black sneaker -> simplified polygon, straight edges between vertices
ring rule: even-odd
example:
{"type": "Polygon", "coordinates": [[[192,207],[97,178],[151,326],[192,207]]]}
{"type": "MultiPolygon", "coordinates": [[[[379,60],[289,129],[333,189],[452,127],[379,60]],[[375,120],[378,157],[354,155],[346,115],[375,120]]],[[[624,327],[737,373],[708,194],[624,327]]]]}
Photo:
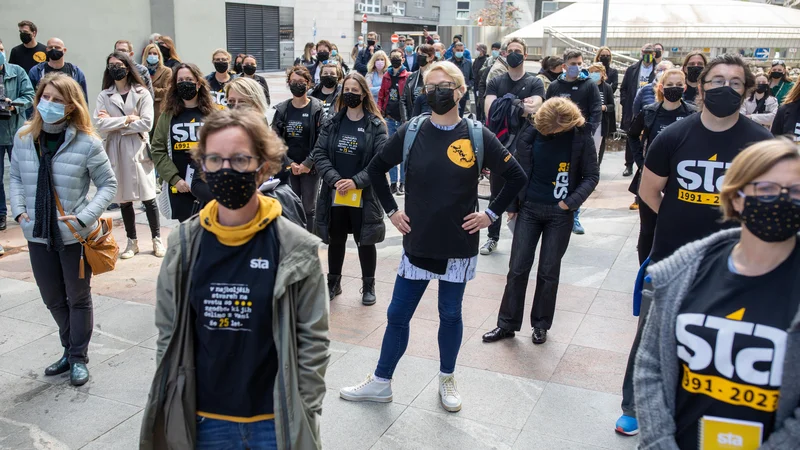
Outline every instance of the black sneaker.
{"type": "Polygon", "coordinates": [[[111,203],[107,208],[108,212],[109,211],[120,209],[120,205],[116,203],[111,203]]]}
{"type": "Polygon", "coordinates": [[[532,342],[535,344],[542,344],[546,342],[547,338],[547,330],[539,328],[533,328],[532,338],[532,342]]]}
{"type": "Polygon", "coordinates": [[[327,282],[329,293],[329,299],[332,300],[337,296],[342,294],[341,283],[341,275],[336,275],[328,274],[327,278],[327,282]]]}
{"type": "Polygon", "coordinates": [[[632,166],[626,166],[626,167],[622,174],[624,177],[628,177],[632,175],[633,173],[633,171],[632,166]]]}
{"type": "Polygon", "coordinates": [[[7,219],[5,215],[1,216],[0,217],[0,231],[3,231],[7,229],[7,219]]]}
{"type": "Polygon", "coordinates": [[[483,255],[488,255],[490,254],[496,249],[497,245],[497,240],[493,239],[494,238],[489,238],[485,244],[480,248],[480,254],[483,255]]]}
{"type": "Polygon", "coordinates": [[[391,194],[394,195],[398,193],[398,188],[396,183],[391,183],[390,188],[391,194]]]}
{"type": "Polygon", "coordinates": [[[404,183],[400,183],[398,188],[397,195],[400,196],[404,195],[405,193],[404,183]]]}
{"type": "Polygon", "coordinates": [[[507,330],[501,327],[496,327],[495,329],[484,334],[482,337],[483,342],[490,343],[498,341],[507,338],[513,338],[515,335],[515,331],[507,330]]]}

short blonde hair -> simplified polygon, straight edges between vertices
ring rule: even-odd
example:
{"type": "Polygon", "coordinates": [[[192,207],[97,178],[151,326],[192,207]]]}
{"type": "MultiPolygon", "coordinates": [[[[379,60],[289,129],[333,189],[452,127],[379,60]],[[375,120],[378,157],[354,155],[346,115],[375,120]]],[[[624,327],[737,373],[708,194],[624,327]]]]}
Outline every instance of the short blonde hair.
{"type": "Polygon", "coordinates": [[[225,109],[215,111],[205,118],[203,125],[200,130],[200,139],[197,147],[192,150],[192,158],[202,166],[202,158],[207,152],[207,145],[209,136],[228,128],[241,128],[248,136],[252,144],[253,153],[258,159],[259,164],[264,164],[259,172],[257,182],[259,184],[271,176],[280,171],[287,148],[283,141],[267,124],[264,115],[250,109],[240,110],[225,109]]]}
{"type": "Polygon", "coordinates": [[[243,77],[237,77],[225,85],[224,90],[227,99],[229,92],[233,91],[247,98],[253,107],[261,112],[266,117],[269,107],[262,87],[259,83],[252,79],[243,77]]]}
{"type": "Polygon", "coordinates": [[[465,79],[462,70],[451,62],[448,61],[434,62],[424,76],[423,82],[426,83],[431,74],[436,71],[444,72],[446,75],[453,79],[457,86],[457,89],[465,85],[465,79]]]}
{"type": "Polygon", "coordinates": [[[230,62],[231,59],[232,61],[232,57],[230,53],[226,50],[221,48],[217,48],[212,54],[212,62],[216,55],[221,53],[227,56],[230,62]]]}
{"type": "Polygon", "coordinates": [[[786,160],[800,160],[800,154],[796,145],[784,136],[773,139],[759,142],[748,147],[736,156],[724,177],[723,185],[720,191],[720,207],[725,221],[736,221],[741,222],[741,215],[733,208],[733,201],[740,196],[738,192],[754,180],[766,173],[779,163],[786,160]]]}
{"type": "Polygon", "coordinates": [[[545,135],[551,135],[571,130],[577,127],[581,127],[585,124],[585,120],[578,106],[568,98],[558,97],[553,97],[544,102],[534,117],[534,124],[539,133],[545,135]]]}
{"type": "Polygon", "coordinates": [[[374,71],[374,67],[375,61],[382,58],[385,61],[384,70],[387,70],[389,66],[389,59],[387,55],[383,50],[380,50],[375,52],[369,61],[367,65],[367,72],[370,73],[374,71]]]}
{"type": "Polygon", "coordinates": [[[592,63],[588,68],[588,72],[590,73],[595,72],[599,72],[601,75],[601,79],[604,83],[605,82],[607,78],[605,66],[601,63],[592,63]]]}
{"type": "Polygon", "coordinates": [[[682,69],[673,68],[665,71],[657,81],[657,85],[654,91],[657,102],[664,102],[663,90],[663,86],[666,80],[671,76],[675,75],[680,76],[682,82],[685,84],[686,80],[686,75],[682,69]]]}

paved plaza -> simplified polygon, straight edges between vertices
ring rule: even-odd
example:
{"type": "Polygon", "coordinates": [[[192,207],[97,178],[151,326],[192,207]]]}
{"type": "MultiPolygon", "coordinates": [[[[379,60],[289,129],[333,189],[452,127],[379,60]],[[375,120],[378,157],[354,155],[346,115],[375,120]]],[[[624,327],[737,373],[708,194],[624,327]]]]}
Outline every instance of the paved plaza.
{"type": "MultiPolygon", "coordinates": [[[[631,178],[622,178],[623,158],[621,153],[607,153],[601,169],[601,182],[581,213],[586,235],[572,237],[562,267],[557,310],[547,344],[533,346],[527,325],[515,338],[484,345],[480,336],[495,326],[509,260],[511,236],[505,225],[495,254],[479,257],[478,277],[467,285],[463,306],[464,334],[456,374],[464,408],[459,413],[448,413],[441,408],[438,395],[438,369],[436,284],[432,282],[412,321],[410,345],[395,374],[393,404],[348,403],[337,396],[339,388],[361,382],[375,368],[386,323],[386,315],[401,251],[402,237],[387,220],[387,239],[378,246],[377,304],[370,307],[360,305],[360,272],[355,245],[351,240],[344,269],[343,294],[330,304],[331,357],[326,378],[328,390],[323,406],[321,438],[325,449],[540,449],[544,450],[633,449],[638,439],[618,436],[612,430],[618,415],[622,380],[628,352],[636,330],[636,318],[631,315],[631,292],[637,268],[638,213],[627,210],[633,196],[626,191],[631,178]]],[[[79,389],[69,385],[68,375],[45,377],[42,370],[62,354],[54,322],[41,299],[32,274],[26,242],[13,220],[0,239],[7,252],[0,260],[0,449],[137,449],[140,422],[155,366],[155,340],[154,311],[156,280],[161,261],[153,256],[144,212],[138,214],[141,255],[118,263],[115,271],[92,279],[95,325],[89,352],[91,380],[79,389]]],[[[287,96],[279,78],[270,78],[274,101],[287,96]]],[[[126,238],[118,211],[114,211],[116,239],[121,243],[126,238]]],[[[535,283],[535,268],[528,289],[527,315],[535,283]]],[[[165,220],[162,234],[166,236],[174,223],[165,220]]],[[[326,248],[319,253],[326,267],[326,248]]]]}

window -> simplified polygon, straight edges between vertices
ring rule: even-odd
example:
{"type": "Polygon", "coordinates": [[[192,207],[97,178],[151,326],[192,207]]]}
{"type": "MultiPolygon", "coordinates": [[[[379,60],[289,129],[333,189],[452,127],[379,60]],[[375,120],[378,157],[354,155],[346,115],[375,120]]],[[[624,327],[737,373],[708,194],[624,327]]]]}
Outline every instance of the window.
{"type": "Polygon", "coordinates": [[[392,15],[397,16],[405,16],[406,8],[406,2],[402,1],[394,1],[393,4],[393,11],[392,15]]]}
{"type": "Polygon", "coordinates": [[[460,10],[456,12],[456,19],[461,20],[468,20],[469,18],[469,11],[466,11],[460,10]]]}
{"type": "Polygon", "coordinates": [[[424,8],[425,6],[425,1],[423,0],[415,0],[415,6],[418,8],[424,8]]]}
{"type": "Polygon", "coordinates": [[[456,20],[468,20],[470,13],[470,1],[457,1],[456,14],[456,20]]]}
{"type": "Polygon", "coordinates": [[[438,7],[432,7],[432,11],[433,17],[434,18],[438,19],[440,16],[440,8],[438,7]]]}
{"type": "Polygon", "coordinates": [[[286,23],[282,24],[279,12],[279,7],[232,3],[226,3],[226,16],[227,50],[234,55],[241,53],[254,55],[258,61],[258,70],[277,70],[281,68],[280,47],[280,36],[288,37],[286,23]]]}
{"type": "Polygon", "coordinates": [[[541,15],[540,19],[545,17],[558,11],[558,2],[554,1],[543,1],[541,8],[541,15]]]}
{"type": "Polygon", "coordinates": [[[382,0],[364,0],[365,9],[364,10],[365,13],[378,14],[380,13],[381,1],[382,0]]]}
{"type": "Polygon", "coordinates": [[[468,1],[458,1],[457,4],[457,9],[460,10],[469,10],[470,8],[470,2],[468,1]]]}

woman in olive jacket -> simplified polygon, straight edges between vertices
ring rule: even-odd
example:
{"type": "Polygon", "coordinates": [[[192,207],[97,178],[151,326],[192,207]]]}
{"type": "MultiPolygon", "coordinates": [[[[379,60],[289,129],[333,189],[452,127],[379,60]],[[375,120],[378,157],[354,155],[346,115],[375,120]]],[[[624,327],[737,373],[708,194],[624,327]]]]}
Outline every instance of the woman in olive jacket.
{"type": "Polygon", "coordinates": [[[328,257],[329,264],[328,285],[331,300],[341,293],[341,273],[344,260],[347,235],[352,233],[357,244],[362,271],[362,304],[371,305],[376,302],[375,292],[376,244],[383,241],[385,234],[383,211],[373,191],[366,169],[372,159],[381,149],[387,138],[387,128],[369,91],[365,78],[355,71],[345,78],[342,84],[342,92],[337,101],[338,113],[323,125],[313,153],[315,165],[323,180],[316,208],[316,234],[329,246],[328,257]],[[334,197],[337,192],[343,195],[354,190],[361,190],[360,207],[334,205],[334,197]]]}

